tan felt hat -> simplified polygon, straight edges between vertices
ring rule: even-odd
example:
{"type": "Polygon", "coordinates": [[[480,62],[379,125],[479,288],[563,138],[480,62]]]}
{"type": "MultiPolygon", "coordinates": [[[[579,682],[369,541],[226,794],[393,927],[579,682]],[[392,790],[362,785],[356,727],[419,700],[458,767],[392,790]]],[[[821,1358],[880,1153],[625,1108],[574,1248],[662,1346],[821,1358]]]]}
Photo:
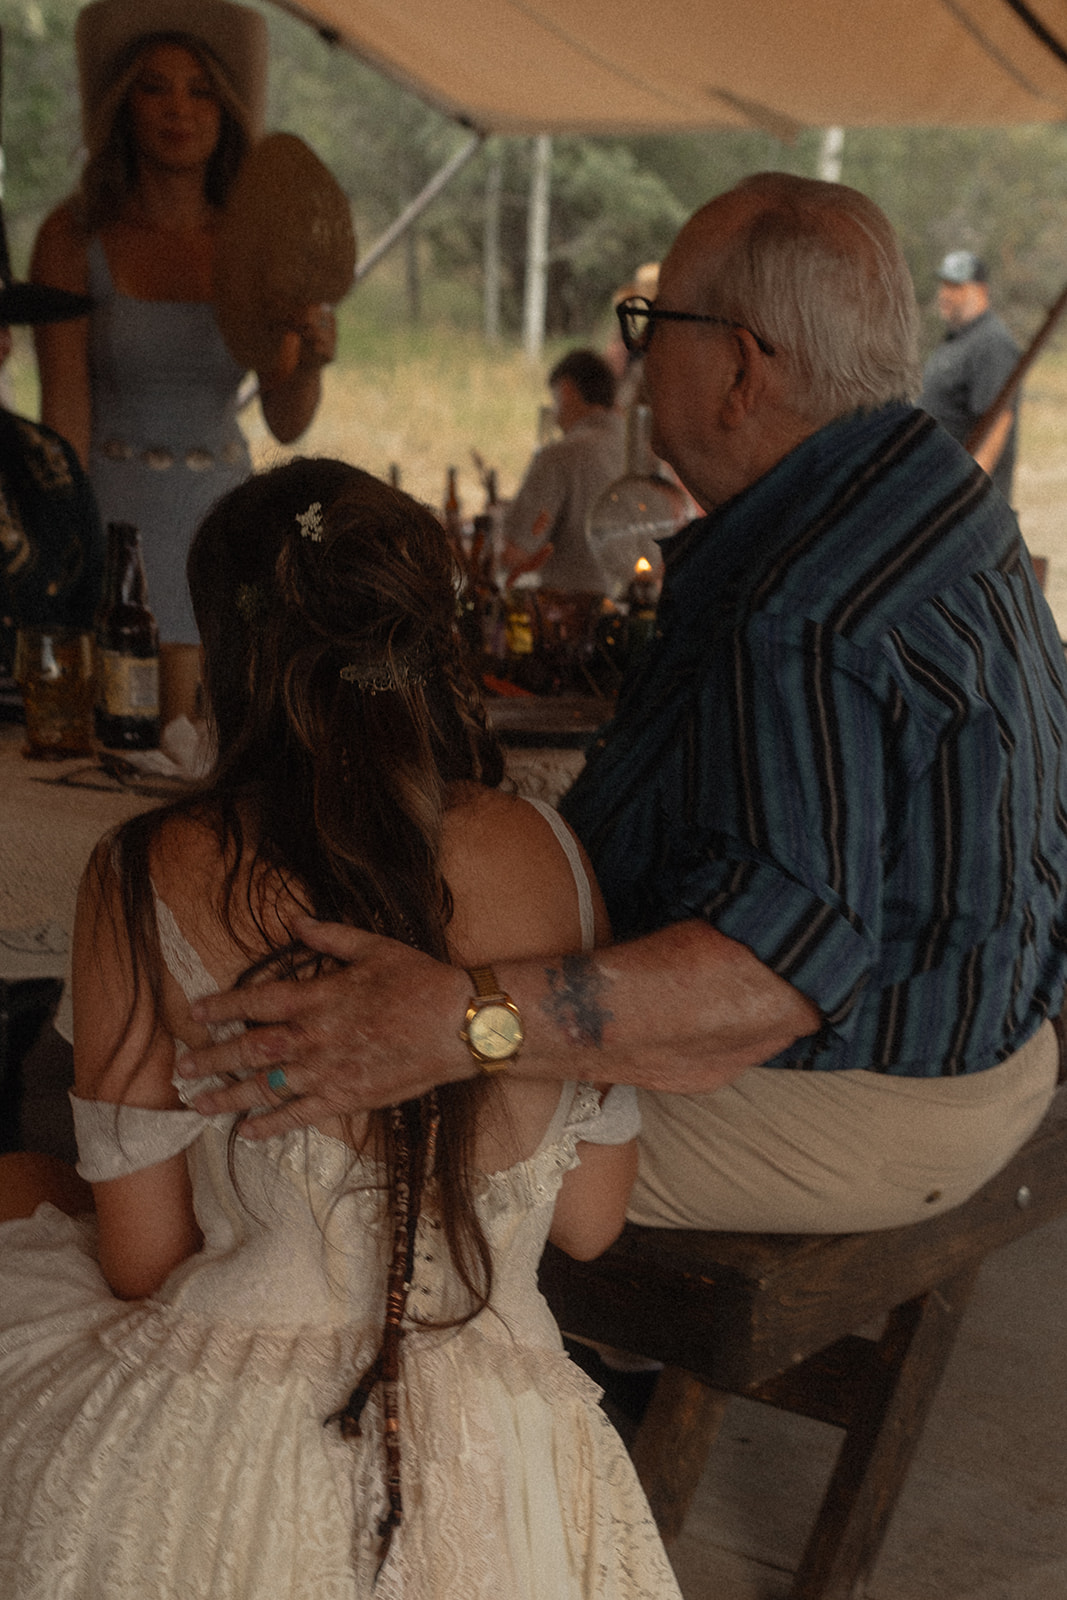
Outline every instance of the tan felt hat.
{"type": "Polygon", "coordinates": [[[636,269],[633,280],[616,291],[613,296],[613,304],[617,304],[626,299],[638,296],[654,301],[657,295],[660,266],[659,262],[644,263],[636,269]]]}
{"type": "Polygon", "coordinates": [[[353,285],[356,260],[356,244],[348,200],[328,169],[300,138],[285,132],[268,135],[248,154],[229,193],[216,237],[214,305],[224,339],[236,361],[262,372],[273,367],[288,319],[310,304],[337,304],[353,285]]]}
{"type": "Polygon", "coordinates": [[[106,141],[115,109],[108,94],[130,46],[155,35],[184,35],[203,44],[219,63],[235,99],[244,111],[247,131],[252,141],[262,136],[265,124],[268,59],[268,33],[264,19],[246,6],[227,0],[96,0],[79,11],[74,28],[85,145],[93,153],[106,141]]]}

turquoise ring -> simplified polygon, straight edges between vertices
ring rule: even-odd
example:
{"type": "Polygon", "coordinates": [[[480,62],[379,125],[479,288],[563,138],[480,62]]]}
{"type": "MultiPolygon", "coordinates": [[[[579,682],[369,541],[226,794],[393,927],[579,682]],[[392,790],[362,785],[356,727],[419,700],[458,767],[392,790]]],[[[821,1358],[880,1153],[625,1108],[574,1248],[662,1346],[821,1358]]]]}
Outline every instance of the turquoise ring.
{"type": "Polygon", "coordinates": [[[283,1067],[278,1066],[269,1070],[266,1076],[267,1085],[274,1094],[284,1100],[290,1100],[298,1097],[288,1084],[286,1073],[283,1067]]]}

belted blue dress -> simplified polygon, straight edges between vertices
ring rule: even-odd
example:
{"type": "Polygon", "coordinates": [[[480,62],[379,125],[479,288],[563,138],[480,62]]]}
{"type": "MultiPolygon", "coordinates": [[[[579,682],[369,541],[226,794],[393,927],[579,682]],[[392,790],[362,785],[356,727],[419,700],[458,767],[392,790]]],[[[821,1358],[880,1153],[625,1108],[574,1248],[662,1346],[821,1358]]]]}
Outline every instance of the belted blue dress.
{"type": "Polygon", "coordinates": [[[245,372],[225,347],[211,303],[140,300],[115,290],[102,241],[95,235],[89,245],[89,291],[93,298],[89,349],[92,416],[90,475],[104,525],[114,520],[134,523],[140,530],[151,606],[163,642],[199,642],[184,572],[192,536],[208,508],[252,471],[248,445],[238,425],[238,391],[245,372]]]}

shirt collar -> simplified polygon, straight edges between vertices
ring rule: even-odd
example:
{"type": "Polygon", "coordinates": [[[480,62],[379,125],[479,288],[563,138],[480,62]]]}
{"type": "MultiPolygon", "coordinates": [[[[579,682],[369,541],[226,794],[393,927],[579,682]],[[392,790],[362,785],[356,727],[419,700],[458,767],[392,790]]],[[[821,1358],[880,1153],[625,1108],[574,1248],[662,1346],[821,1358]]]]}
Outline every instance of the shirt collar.
{"type": "Polygon", "coordinates": [[[862,459],[875,450],[913,408],[903,403],[892,403],[871,411],[857,411],[830,422],[801,442],[761,478],[713,512],[660,542],[668,584],[690,583],[699,571],[699,582],[725,575],[739,567],[750,568],[761,556],[788,543],[825,506],[862,459]]]}

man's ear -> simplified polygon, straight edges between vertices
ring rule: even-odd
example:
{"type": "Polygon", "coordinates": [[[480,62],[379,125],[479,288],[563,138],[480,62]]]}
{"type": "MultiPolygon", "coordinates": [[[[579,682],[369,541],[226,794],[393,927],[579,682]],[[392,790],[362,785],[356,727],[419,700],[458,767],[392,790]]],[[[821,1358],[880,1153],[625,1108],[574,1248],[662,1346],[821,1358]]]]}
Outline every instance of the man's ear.
{"type": "Polygon", "coordinates": [[[733,380],[723,400],[721,419],[726,428],[736,428],[748,419],[764,394],[766,387],[766,376],[765,364],[768,360],[747,328],[733,328],[734,347],[736,359],[733,380]]]}

